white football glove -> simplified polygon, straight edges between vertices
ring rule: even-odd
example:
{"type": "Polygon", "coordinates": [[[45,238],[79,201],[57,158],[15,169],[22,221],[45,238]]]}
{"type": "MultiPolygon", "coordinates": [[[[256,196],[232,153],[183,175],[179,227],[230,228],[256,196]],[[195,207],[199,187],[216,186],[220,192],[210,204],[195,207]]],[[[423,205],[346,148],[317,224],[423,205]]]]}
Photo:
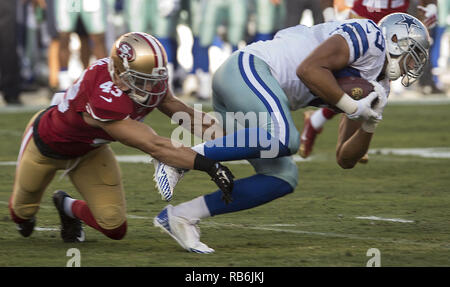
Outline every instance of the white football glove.
{"type": "Polygon", "coordinates": [[[424,16],[425,18],[423,21],[424,25],[429,29],[432,29],[435,25],[436,27],[437,19],[437,8],[436,4],[429,4],[425,7],[420,5],[417,7],[424,12],[424,16]]]}
{"type": "Polygon", "coordinates": [[[352,120],[372,120],[377,121],[381,120],[381,114],[380,114],[373,110],[371,106],[373,101],[374,101],[379,97],[378,93],[374,91],[375,92],[372,92],[366,97],[357,101],[356,102],[357,106],[357,110],[354,113],[350,114],[346,114],[347,117],[352,120]]]}
{"type": "Polygon", "coordinates": [[[361,127],[364,130],[369,133],[374,133],[375,130],[379,122],[381,121],[383,112],[388,100],[387,94],[384,88],[379,83],[375,81],[371,81],[370,83],[374,86],[374,92],[371,93],[377,93],[378,97],[378,98],[376,102],[373,107],[373,110],[380,115],[380,119],[369,119],[364,121],[361,127]]]}

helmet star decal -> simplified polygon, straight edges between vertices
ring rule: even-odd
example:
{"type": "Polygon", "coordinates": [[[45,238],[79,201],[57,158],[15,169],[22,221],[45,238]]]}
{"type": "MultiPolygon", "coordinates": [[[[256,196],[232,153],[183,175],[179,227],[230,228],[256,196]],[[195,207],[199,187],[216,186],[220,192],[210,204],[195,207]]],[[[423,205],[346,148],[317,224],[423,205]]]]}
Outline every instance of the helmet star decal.
{"type": "Polygon", "coordinates": [[[416,24],[414,19],[406,15],[401,15],[403,19],[395,23],[395,24],[400,25],[405,25],[408,32],[409,33],[412,25],[413,26],[419,28],[420,28],[420,26],[416,24]]]}

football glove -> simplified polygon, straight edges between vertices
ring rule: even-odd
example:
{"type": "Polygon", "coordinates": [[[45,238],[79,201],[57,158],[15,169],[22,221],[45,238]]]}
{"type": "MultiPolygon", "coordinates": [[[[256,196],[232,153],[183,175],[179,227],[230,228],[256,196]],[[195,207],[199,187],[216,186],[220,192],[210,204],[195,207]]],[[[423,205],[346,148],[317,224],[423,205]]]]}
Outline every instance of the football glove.
{"type": "Polygon", "coordinates": [[[234,176],[230,170],[225,166],[219,163],[215,163],[212,167],[207,173],[211,176],[211,180],[215,182],[215,183],[219,188],[222,192],[222,200],[227,204],[232,202],[232,192],[234,184],[234,176]]]}
{"type": "Polygon", "coordinates": [[[420,5],[418,6],[417,6],[424,14],[425,19],[423,19],[423,22],[428,29],[431,29],[435,27],[437,23],[438,18],[437,13],[437,8],[436,4],[429,4],[425,7],[420,5]]]}
{"type": "Polygon", "coordinates": [[[357,105],[357,109],[354,113],[350,114],[346,114],[349,119],[354,120],[373,120],[377,121],[381,120],[381,115],[373,110],[372,107],[372,103],[379,97],[378,93],[374,91],[374,92],[370,93],[368,96],[357,101],[356,100],[357,105]]]}

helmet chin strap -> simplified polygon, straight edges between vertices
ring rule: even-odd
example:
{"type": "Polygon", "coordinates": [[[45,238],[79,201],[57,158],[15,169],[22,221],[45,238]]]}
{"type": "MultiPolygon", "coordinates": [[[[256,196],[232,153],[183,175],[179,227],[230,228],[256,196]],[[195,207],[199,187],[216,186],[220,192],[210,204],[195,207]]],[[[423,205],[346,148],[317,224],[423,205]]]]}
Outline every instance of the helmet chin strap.
{"type": "Polygon", "coordinates": [[[389,52],[387,50],[386,54],[388,63],[386,69],[386,74],[390,80],[395,80],[402,76],[400,65],[398,60],[402,57],[395,58],[397,59],[392,58],[389,52]]]}
{"type": "MultiPolygon", "coordinates": [[[[395,59],[392,58],[389,52],[386,43],[386,53],[387,61],[388,61],[385,74],[387,75],[390,80],[394,80],[398,79],[401,75],[401,71],[399,63],[399,58],[395,59]]],[[[387,39],[387,34],[386,27],[383,27],[382,31],[384,39],[387,39]]]]}

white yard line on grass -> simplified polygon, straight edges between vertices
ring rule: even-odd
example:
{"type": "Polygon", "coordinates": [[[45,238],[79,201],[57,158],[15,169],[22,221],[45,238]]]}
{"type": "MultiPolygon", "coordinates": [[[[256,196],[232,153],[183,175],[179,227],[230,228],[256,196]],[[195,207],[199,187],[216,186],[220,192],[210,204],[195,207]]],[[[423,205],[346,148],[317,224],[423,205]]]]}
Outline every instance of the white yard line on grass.
{"type": "Polygon", "coordinates": [[[433,147],[431,148],[391,148],[373,149],[369,150],[369,154],[393,155],[408,156],[416,156],[426,158],[446,158],[446,159],[450,158],[450,147],[433,147]]]}
{"type": "Polygon", "coordinates": [[[408,220],[399,218],[385,218],[374,216],[359,216],[354,218],[359,219],[371,220],[380,221],[385,221],[403,223],[412,223],[416,222],[412,220],[408,220]]]}
{"type": "MultiPolygon", "coordinates": [[[[435,158],[450,159],[450,147],[436,147],[434,148],[391,148],[373,149],[369,150],[369,154],[393,155],[404,156],[414,156],[426,158],[435,158]]],[[[127,163],[150,163],[152,158],[148,155],[117,155],[116,158],[118,162],[127,163]]],[[[313,162],[317,160],[317,157],[312,156],[306,159],[302,158],[298,155],[294,155],[293,158],[295,162],[313,162]]],[[[0,166],[12,166],[16,165],[16,161],[0,161],[0,166]]],[[[249,164],[248,160],[237,160],[233,161],[227,162],[227,164],[249,164]]]]}

